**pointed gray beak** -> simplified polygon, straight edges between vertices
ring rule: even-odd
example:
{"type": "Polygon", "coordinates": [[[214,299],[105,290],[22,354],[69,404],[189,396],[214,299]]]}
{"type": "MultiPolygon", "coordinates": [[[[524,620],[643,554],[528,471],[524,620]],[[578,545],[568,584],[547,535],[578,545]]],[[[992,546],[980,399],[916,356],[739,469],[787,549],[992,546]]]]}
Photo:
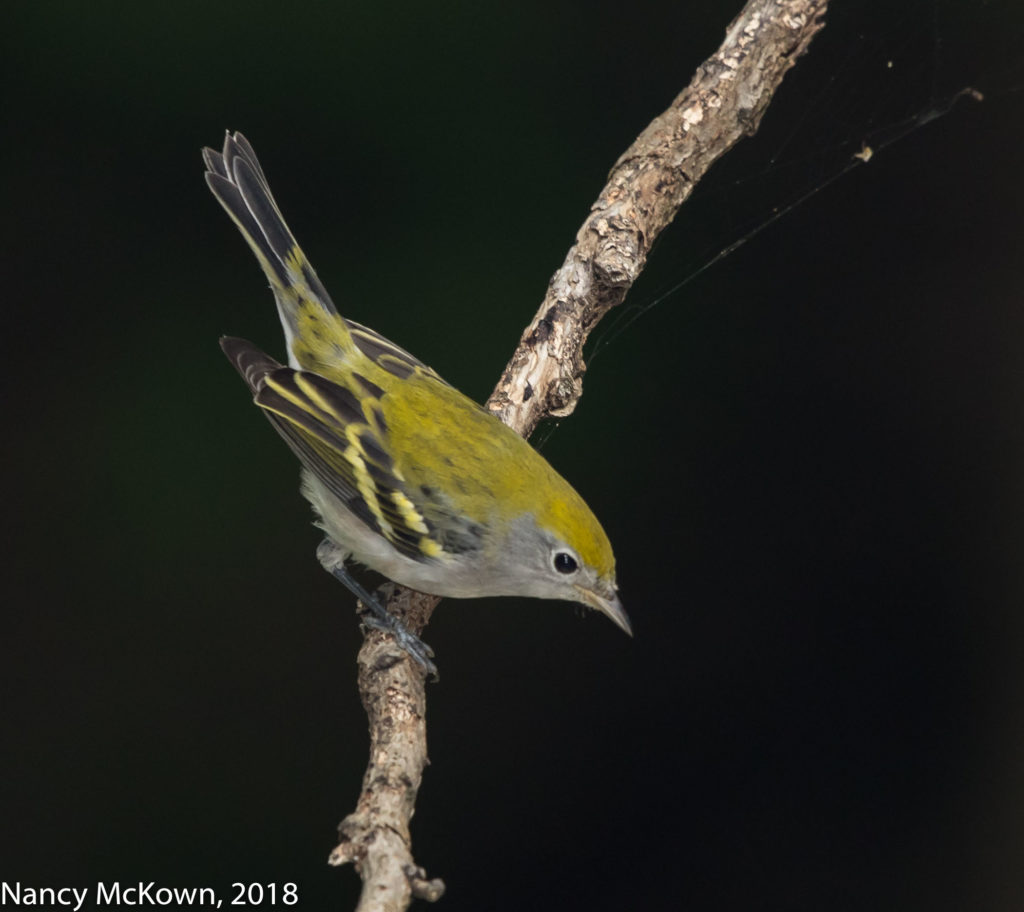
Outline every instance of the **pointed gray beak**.
{"type": "Polygon", "coordinates": [[[581,602],[607,616],[628,635],[633,636],[631,623],[617,595],[612,591],[606,596],[580,586],[575,586],[581,602]]]}

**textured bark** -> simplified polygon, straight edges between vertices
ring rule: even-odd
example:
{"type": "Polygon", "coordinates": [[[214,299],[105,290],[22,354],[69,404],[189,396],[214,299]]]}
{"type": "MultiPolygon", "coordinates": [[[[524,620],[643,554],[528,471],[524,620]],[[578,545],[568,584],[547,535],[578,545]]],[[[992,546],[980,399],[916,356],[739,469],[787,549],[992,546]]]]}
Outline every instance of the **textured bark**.
{"type": "Polygon", "coordinates": [[[552,278],[544,302],[524,334],[487,406],[505,422],[527,437],[543,417],[564,417],[573,411],[582,392],[583,344],[596,323],[622,300],[642,270],[655,239],[670,222],[708,168],[738,140],[755,132],[777,86],[823,24],[826,0],[751,0],[730,26],[720,49],[699,68],[689,86],[652,122],[618,160],[564,262],[552,278]]]}
{"type": "MultiPolygon", "coordinates": [[[[712,163],[742,137],[754,133],[779,82],[822,26],[827,0],[751,0],[729,27],[721,48],[699,68],[690,85],[643,132],[618,160],[563,264],[551,279],[545,300],[525,332],[487,406],[520,434],[528,436],[543,417],[570,415],[581,395],[584,366],[582,347],[591,330],[608,311],[621,302],[643,268],[652,245],[712,163]]],[[[409,826],[427,758],[424,672],[385,634],[369,630],[359,655],[359,690],[370,721],[370,757],[356,809],[339,826],[340,843],[330,855],[330,864],[354,863],[364,882],[358,912],[401,912],[415,897],[435,901],[445,890],[441,880],[430,881],[413,862],[409,826]]],[[[387,606],[417,635],[422,631],[439,599],[399,588],[387,606]]]]}
{"type": "MultiPolygon", "coordinates": [[[[339,824],[340,843],[329,856],[329,865],[353,863],[365,884],[358,908],[361,912],[396,912],[407,909],[413,897],[436,900],[445,892],[441,880],[430,881],[413,861],[409,826],[427,757],[425,714],[425,680],[423,670],[400,649],[390,635],[372,630],[368,631],[358,657],[358,683],[362,702],[368,716],[370,735],[369,759],[356,809],[339,824]]],[[[387,608],[402,619],[411,633],[421,632],[439,599],[397,586],[387,608]]]]}

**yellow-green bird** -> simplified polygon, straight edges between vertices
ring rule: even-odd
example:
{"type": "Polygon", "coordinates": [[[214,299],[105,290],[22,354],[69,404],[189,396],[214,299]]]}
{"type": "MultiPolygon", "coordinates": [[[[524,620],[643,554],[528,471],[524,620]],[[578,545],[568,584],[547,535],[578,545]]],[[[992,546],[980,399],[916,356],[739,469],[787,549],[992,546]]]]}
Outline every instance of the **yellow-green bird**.
{"type": "Polygon", "coordinates": [[[222,153],[204,149],[207,184],[249,243],[270,283],[286,338],[289,366],[283,365],[246,340],[224,336],[221,347],[248,385],[258,405],[302,463],[302,492],[313,506],[326,537],[317,552],[321,562],[378,615],[376,624],[394,632],[404,647],[430,669],[429,649],[409,634],[346,572],[345,561],[361,563],[402,586],[444,597],[525,596],[580,602],[605,614],[629,634],[632,628],[616,593],[615,563],[608,537],[583,499],[526,441],[407,352],[366,327],[342,318],[286,225],[249,142],[238,132],[226,136],[222,153]]]}

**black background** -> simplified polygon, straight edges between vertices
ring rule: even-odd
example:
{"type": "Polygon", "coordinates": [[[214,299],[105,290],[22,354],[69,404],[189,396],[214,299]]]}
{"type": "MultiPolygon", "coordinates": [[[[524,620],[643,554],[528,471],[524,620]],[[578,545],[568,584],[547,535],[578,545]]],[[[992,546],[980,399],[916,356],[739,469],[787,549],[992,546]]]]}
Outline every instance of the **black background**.
{"type": "MultiPolygon", "coordinates": [[[[837,174],[864,140],[879,147],[903,126],[915,128],[658,304],[597,352],[579,411],[544,442],[544,453],[587,497],[616,545],[621,591],[637,637],[562,604],[500,600],[443,604],[427,632],[443,674],[429,692],[430,760],[413,827],[417,861],[449,884],[441,909],[1024,909],[1024,679],[1021,675],[1024,505],[1021,11],[1012,3],[843,3],[784,85],[759,134],[718,167],[658,246],[631,306],[648,303],[793,199],[837,174]],[[931,119],[957,89],[970,83],[987,95],[931,119]]],[[[366,3],[34,3],[7,12],[3,38],[3,144],[4,558],[0,652],[0,879],[35,886],[93,886],[97,880],[215,887],[228,899],[230,882],[298,883],[302,909],[351,909],[359,879],[325,864],[337,821],[352,808],[365,760],[365,722],[354,689],[355,624],[349,596],[320,569],[293,458],[257,413],[215,342],[232,332],[282,355],[278,320],[256,263],[204,187],[198,149],[239,128],[253,141],[289,221],[343,312],[394,338],[478,400],[487,395],[614,160],[717,45],[738,3],[366,3]]]]}

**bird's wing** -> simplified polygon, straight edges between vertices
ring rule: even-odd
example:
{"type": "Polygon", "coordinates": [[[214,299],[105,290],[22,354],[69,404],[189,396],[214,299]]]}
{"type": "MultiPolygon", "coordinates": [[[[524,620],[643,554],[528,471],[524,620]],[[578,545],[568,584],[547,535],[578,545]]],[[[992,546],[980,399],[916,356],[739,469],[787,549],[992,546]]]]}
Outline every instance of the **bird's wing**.
{"type": "Polygon", "coordinates": [[[314,373],[283,366],[245,340],[225,336],[220,344],[253,392],[255,400],[304,466],[360,520],[387,539],[399,552],[414,559],[429,560],[443,551],[433,526],[414,501],[408,485],[388,453],[387,427],[379,403],[383,390],[353,372],[350,383],[363,387],[357,392],[314,373]]]}
{"type": "Polygon", "coordinates": [[[375,331],[352,320],[346,319],[344,321],[358,349],[383,369],[403,380],[407,378],[417,371],[427,373],[439,380],[441,379],[433,370],[402,348],[375,331]]]}

